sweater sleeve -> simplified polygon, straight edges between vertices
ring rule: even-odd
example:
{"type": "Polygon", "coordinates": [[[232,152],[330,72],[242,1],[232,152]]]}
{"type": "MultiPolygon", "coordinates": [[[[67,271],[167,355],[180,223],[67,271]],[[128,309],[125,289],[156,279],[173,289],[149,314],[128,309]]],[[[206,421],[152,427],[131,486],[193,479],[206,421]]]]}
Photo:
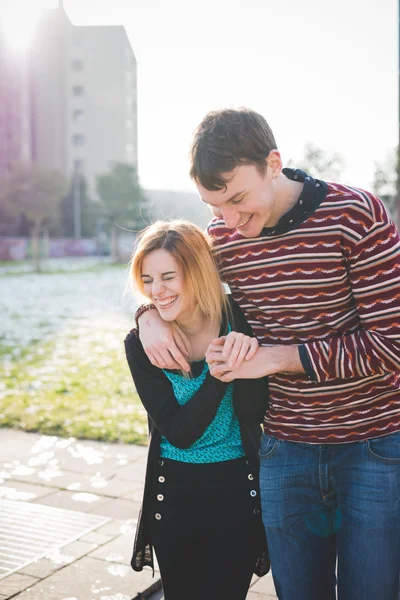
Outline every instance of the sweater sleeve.
{"type": "Polygon", "coordinates": [[[177,402],[172,385],[161,369],[152,365],[144,351],[139,339],[133,330],[125,340],[125,348],[128,364],[139,396],[149,416],[160,433],[173,445],[179,448],[189,448],[203,433],[214,418],[228,385],[212,377],[209,372],[200,388],[185,405],[181,405],[177,402]]]}
{"type": "Polygon", "coordinates": [[[312,379],[318,383],[339,379],[347,380],[353,378],[374,376],[400,370],[400,241],[398,231],[378,199],[368,194],[368,198],[373,209],[363,235],[351,246],[347,260],[349,280],[354,301],[353,308],[359,316],[359,327],[350,333],[317,341],[309,342],[300,347],[303,366],[308,360],[313,372],[312,379]]]}

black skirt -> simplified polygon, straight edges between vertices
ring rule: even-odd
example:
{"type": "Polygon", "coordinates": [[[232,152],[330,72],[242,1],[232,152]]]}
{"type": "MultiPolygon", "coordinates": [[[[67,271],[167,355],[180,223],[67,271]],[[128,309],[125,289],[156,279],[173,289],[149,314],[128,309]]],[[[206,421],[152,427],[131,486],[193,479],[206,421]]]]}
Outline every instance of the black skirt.
{"type": "Polygon", "coordinates": [[[157,479],[150,511],[152,540],[160,568],[166,600],[227,598],[240,600],[245,599],[258,556],[265,543],[265,531],[261,520],[259,486],[257,472],[246,458],[223,462],[202,464],[191,464],[165,459],[158,460],[157,479]]]}

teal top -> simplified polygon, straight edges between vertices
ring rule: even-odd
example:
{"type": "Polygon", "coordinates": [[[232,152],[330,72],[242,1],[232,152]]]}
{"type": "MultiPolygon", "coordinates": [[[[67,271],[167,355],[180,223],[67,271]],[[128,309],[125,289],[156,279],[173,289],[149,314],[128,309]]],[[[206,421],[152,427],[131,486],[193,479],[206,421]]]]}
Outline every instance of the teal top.
{"type": "MultiPolygon", "coordinates": [[[[187,463],[212,463],[230,460],[246,456],[242,444],[239,423],[233,409],[233,381],[228,386],[213,420],[198,440],[186,449],[178,448],[169,443],[165,437],[161,436],[160,449],[161,457],[187,463]]],[[[204,365],[200,375],[191,379],[186,379],[180,374],[164,370],[164,374],[171,381],[176,399],[180,405],[186,404],[202,385],[209,369],[205,360],[204,365]]]]}

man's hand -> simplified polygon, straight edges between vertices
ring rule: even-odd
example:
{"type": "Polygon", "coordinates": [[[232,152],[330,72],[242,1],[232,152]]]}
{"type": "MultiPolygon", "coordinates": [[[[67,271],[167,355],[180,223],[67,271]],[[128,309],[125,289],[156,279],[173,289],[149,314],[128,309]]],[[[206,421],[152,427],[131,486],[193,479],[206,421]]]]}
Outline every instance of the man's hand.
{"type": "Polygon", "coordinates": [[[228,335],[213,339],[206,352],[206,359],[209,364],[216,361],[224,361],[228,363],[229,368],[237,368],[242,364],[243,360],[250,360],[255,354],[258,348],[258,342],[257,338],[253,338],[238,332],[232,331],[228,335]]]}
{"type": "Polygon", "coordinates": [[[232,369],[226,360],[223,360],[222,353],[222,349],[219,353],[213,352],[211,363],[207,360],[211,375],[225,382],[230,382],[236,379],[251,378],[258,378],[278,373],[283,373],[304,374],[304,369],[301,362],[297,346],[287,346],[278,345],[274,346],[259,347],[251,360],[242,362],[241,366],[232,369]]]}
{"type": "Polygon", "coordinates": [[[145,311],[139,318],[139,335],[143,348],[152,364],[159,368],[166,369],[181,369],[186,371],[190,371],[190,366],[188,362],[188,352],[182,339],[169,323],[163,320],[156,309],[145,311]]]}

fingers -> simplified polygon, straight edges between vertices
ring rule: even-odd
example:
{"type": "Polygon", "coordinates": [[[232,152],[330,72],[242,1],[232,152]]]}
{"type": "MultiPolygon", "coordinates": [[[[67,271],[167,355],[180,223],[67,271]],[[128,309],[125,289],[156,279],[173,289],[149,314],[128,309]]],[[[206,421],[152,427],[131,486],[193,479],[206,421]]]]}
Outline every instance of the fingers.
{"type": "Polygon", "coordinates": [[[214,377],[218,379],[220,379],[226,374],[231,372],[231,371],[225,362],[215,362],[209,366],[210,374],[214,377]]]}
{"type": "MultiPolygon", "coordinates": [[[[165,350],[158,352],[154,351],[148,354],[149,359],[152,364],[157,367],[163,369],[175,369],[179,370],[181,369],[189,371],[190,370],[190,366],[181,354],[181,360],[183,364],[177,360],[169,351],[165,350]],[[187,365],[187,367],[184,366],[187,365]]],[[[179,352],[178,355],[179,358],[179,352]]]]}
{"type": "Polygon", "coordinates": [[[226,337],[226,339],[224,345],[222,354],[224,359],[228,359],[231,355],[232,350],[235,346],[236,342],[241,343],[240,341],[243,339],[244,335],[236,332],[230,332],[226,337]]]}
{"type": "Polygon", "coordinates": [[[181,369],[188,372],[190,371],[190,366],[187,360],[177,346],[172,346],[169,350],[170,355],[172,355],[175,364],[178,364],[178,367],[171,367],[181,369]]]}
{"type": "Polygon", "coordinates": [[[254,338],[247,337],[243,343],[238,355],[235,361],[233,362],[234,357],[232,351],[231,357],[228,364],[233,368],[239,368],[244,360],[250,360],[256,353],[259,346],[258,343],[258,339],[254,338]]]}
{"type": "Polygon", "coordinates": [[[207,362],[209,362],[209,355],[214,352],[217,352],[221,353],[226,339],[226,336],[221,336],[220,338],[216,338],[211,342],[206,351],[205,356],[207,362]]]}
{"type": "Polygon", "coordinates": [[[258,349],[259,345],[257,338],[251,338],[251,344],[249,349],[246,355],[246,360],[249,360],[254,357],[258,349]]]}

